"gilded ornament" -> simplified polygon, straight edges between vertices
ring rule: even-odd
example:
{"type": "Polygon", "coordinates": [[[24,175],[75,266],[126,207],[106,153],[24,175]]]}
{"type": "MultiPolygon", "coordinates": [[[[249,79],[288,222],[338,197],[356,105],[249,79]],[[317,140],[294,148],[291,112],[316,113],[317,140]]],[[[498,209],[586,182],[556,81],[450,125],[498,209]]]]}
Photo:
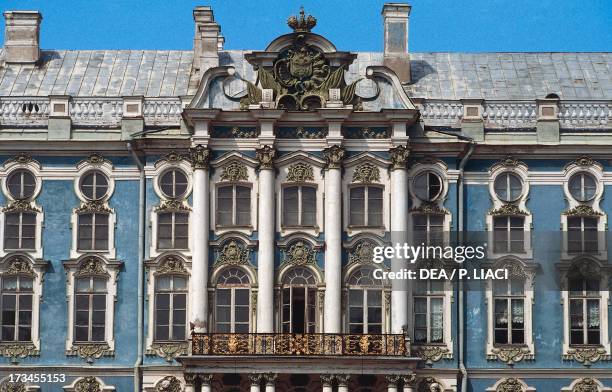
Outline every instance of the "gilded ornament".
{"type": "Polygon", "coordinates": [[[287,181],[290,182],[299,182],[314,181],[314,177],[313,170],[312,166],[302,163],[297,163],[292,165],[288,168],[287,181]]]}
{"type": "Polygon", "coordinates": [[[107,161],[103,156],[97,153],[93,153],[87,158],[87,162],[88,164],[97,166],[101,165],[107,161]]]}
{"type": "Polygon", "coordinates": [[[515,378],[508,378],[504,380],[496,387],[496,392],[523,392],[523,386],[520,382],[520,381],[515,378]]]}
{"type": "Polygon", "coordinates": [[[363,138],[383,139],[389,137],[388,131],[386,128],[382,129],[375,129],[367,127],[365,127],[361,129],[361,134],[363,138]]]}
{"type": "Polygon", "coordinates": [[[95,377],[90,376],[86,376],[77,381],[74,388],[74,392],[102,392],[101,386],[95,377]]]}
{"type": "Polygon", "coordinates": [[[178,258],[174,256],[168,256],[161,261],[158,269],[157,270],[157,274],[179,273],[183,274],[187,273],[182,261],[178,258]]]}
{"type": "Polygon", "coordinates": [[[106,205],[104,201],[88,201],[90,202],[83,203],[80,207],[75,210],[76,213],[112,213],[112,210],[108,207],[106,205]]]}
{"type": "Polygon", "coordinates": [[[400,145],[389,150],[392,163],[392,169],[405,169],[407,161],[409,154],[409,150],[404,146],[400,145]]]}
{"type": "Polygon", "coordinates": [[[255,129],[246,129],[238,127],[232,127],[231,130],[232,136],[236,138],[253,138],[257,137],[258,133],[259,132],[255,129]]]}
{"type": "Polygon", "coordinates": [[[341,168],[342,162],[345,155],[345,149],[338,145],[334,145],[330,147],[325,149],[324,150],[324,155],[326,160],[326,164],[328,169],[336,169],[341,168]]]}
{"type": "Polygon", "coordinates": [[[222,250],[218,253],[217,263],[222,264],[236,265],[237,264],[246,264],[248,261],[248,251],[245,247],[240,245],[237,241],[231,240],[223,246],[222,250]]]}
{"type": "Polygon", "coordinates": [[[310,32],[311,29],[315,27],[317,20],[311,15],[305,16],[304,8],[301,6],[299,17],[293,16],[289,17],[287,21],[288,26],[292,28],[296,33],[301,32],[310,32]]]}
{"type": "Polygon", "coordinates": [[[425,214],[435,214],[442,215],[450,213],[445,209],[439,206],[437,203],[433,202],[422,202],[419,206],[411,208],[409,212],[413,212],[425,214]]]}
{"type": "Polygon", "coordinates": [[[194,147],[190,148],[189,153],[190,160],[194,169],[207,169],[209,164],[210,156],[210,149],[199,144],[194,147]]]}
{"type": "Polygon", "coordinates": [[[78,276],[105,275],[104,276],[108,275],[105,269],[104,264],[99,258],[91,257],[81,262],[78,270],[76,274],[78,276]]]}
{"type": "Polygon", "coordinates": [[[443,358],[449,358],[450,354],[449,350],[446,346],[434,345],[423,345],[421,346],[415,347],[415,354],[419,357],[426,361],[426,364],[430,365],[435,362],[439,361],[443,358]]]}
{"type": "Polygon", "coordinates": [[[563,213],[566,214],[564,215],[571,216],[583,217],[596,216],[600,216],[603,214],[602,213],[595,211],[591,206],[587,205],[579,205],[563,213]]]}
{"type": "Polygon", "coordinates": [[[350,250],[349,255],[349,264],[358,263],[373,263],[373,257],[374,249],[376,246],[373,242],[369,241],[360,241],[350,250]]]}
{"type": "Polygon", "coordinates": [[[370,336],[365,334],[363,335],[362,335],[359,341],[359,346],[362,353],[368,353],[370,345],[369,337],[370,336]]]}
{"type": "Polygon", "coordinates": [[[510,216],[514,215],[514,216],[518,215],[523,216],[530,215],[525,211],[521,210],[517,205],[513,204],[505,204],[500,207],[496,209],[490,211],[489,214],[493,216],[510,216]]]}
{"type": "Polygon", "coordinates": [[[157,383],[155,388],[155,392],[182,392],[182,387],[180,381],[176,377],[172,376],[166,376],[157,383]]]}
{"type": "Polygon", "coordinates": [[[232,182],[241,181],[248,181],[248,174],[246,165],[242,163],[237,161],[233,161],[224,167],[220,179],[222,181],[234,181],[232,182]]]}
{"type": "Polygon", "coordinates": [[[597,383],[594,379],[590,378],[582,378],[576,383],[572,389],[572,392],[599,392],[599,387],[597,383]]]}
{"type": "Polygon", "coordinates": [[[380,171],[378,167],[370,163],[363,163],[356,168],[353,174],[352,182],[369,183],[380,182],[380,171]]]}
{"type": "Polygon", "coordinates": [[[273,169],[273,160],[277,152],[270,146],[266,145],[266,146],[256,150],[256,157],[259,162],[259,169],[273,169]]]}
{"type": "Polygon", "coordinates": [[[7,275],[35,275],[34,271],[29,261],[19,256],[15,256],[17,257],[12,258],[5,273],[7,275]]]}
{"type": "Polygon", "coordinates": [[[158,206],[155,209],[156,212],[164,212],[177,211],[175,212],[184,211],[190,211],[191,209],[186,205],[185,204],[184,200],[165,200],[158,206]]]}
{"type": "Polygon", "coordinates": [[[290,246],[288,250],[283,251],[284,255],[284,262],[293,264],[302,265],[315,262],[315,258],[316,252],[312,248],[302,241],[298,241],[290,246]]]}

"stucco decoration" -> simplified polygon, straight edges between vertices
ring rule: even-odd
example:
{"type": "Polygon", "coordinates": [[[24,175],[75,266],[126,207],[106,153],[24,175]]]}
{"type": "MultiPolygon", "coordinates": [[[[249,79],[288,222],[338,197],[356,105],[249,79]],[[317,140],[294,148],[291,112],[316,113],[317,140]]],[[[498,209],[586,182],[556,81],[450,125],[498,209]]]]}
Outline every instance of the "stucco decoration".
{"type": "Polygon", "coordinates": [[[182,387],[180,381],[176,377],[172,376],[166,376],[157,383],[155,388],[155,392],[182,392],[182,387]]]}
{"type": "Polygon", "coordinates": [[[297,241],[291,245],[288,250],[283,250],[283,256],[284,254],[283,262],[298,265],[302,265],[315,262],[316,251],[305,242],[303,241],[297,241]]]}
{"type": "Polygon", "coordinates": [[[341,167],[343,159],[345,155],[345,149],[337,145],[330,146],[332,147],[324,149],[324,154],[326,161],[327,168],[332,169],[336,169],[341,167]]]}
{"type": "Polygon", "coordinates": [[[505,204],[500,207],[496,209],[490,211],[489,214],[493,216],[499,216],[516,215],[525,216],[529,215],[529,213],[520,209],[517,205],[513,204],[505,204]]]}
{"type": "Polygon", "coordinates": [[[169,342],[167,343],[153,343],[147,351],[147,355],[156,355],[164,359],[168,362],[172,362],[177,356],[182,355],[188,355],[188,342],[169,342]]]}
{"type": "Polygon", "coordinates": [[[102,391],[100,383],[93,377],[88,376],[81,379],[75,385],[74,392],[100,392],[102,391]]]}
{"type": "Polygon", "coordinates": [[[372,241],[362,240],[355,245],[350,249],[349,254],[349,265],[356,263],[362,264],[369,263],[373,263],[373,258],[374,248],[377,246],[372,241]]]}
{"type": "Polygon", "coordinates": [[[20,153],[13,157],[12,157],[5,161],[5,165],[10,163],[23,164],[21,165],[26,164],[34,162],[38,165],[40,165],[37,161],[32,158],[29,154],[24,153],[20,153]]]}
{"type": "Polygon", "coordinates": [[[371,183],[380,182],[380,171],[378,167],[370,163],[366,163],[360,164],[355,170],[353,174],[352,183],[371,183]]]}
{"type": "Polygon", "coordinates": [[[156,274],[166,274],[173,273],[186,274],[187,272],[183,263],[178,257],[172,256],[167,256],[161,261],[159,266],[156,271],[156,274]]]}
{"type": "Polygon", "coordinates": [[[9,205],[3,208],[2,207],[2,212],[40,212],[40,209],[33,206],[31,202],[26,200],[15,200],[11,201],[9,205]]]}
{"type": "Polygon", "coordinates": [[[160,205],[155,208],[155,212],[174,212],[187,211],[191,211],[191,208],[187,206],[184,200],[164,200],[160,205]]]}
{"type": "Polygon", "coordinates": [[[189,153],[190,160],[194,169],[207,169],[209,164],[210,158],[210,149],[199,144],[194,147],[190,148],[189,153]]]}
{"type": "Polygon", "coordinates": [[[300,162],[292,165],[288,168],[288,172],[286,180],[289,182],[301,182],[314,181],[314,177],[313,170],[312,166],[305,164],[300,162]]]}
{"type": "Polygon", "coordinates": [[[0,354],[4,357],[10,358],[12,364],[16,364],[21,359],[32,356],[39,356],[40,352],[34,344],[26,342],[17,342],[11,343],[0,344],[0,354]]]}
{"type": "Polygon", "coordinates": [[[566,214],[564,215],[571,216],[581,217],[598,216],[602,216],[603,214],[599,212],[594,210],[592,206],[581,204],[575,207],[570,209],[563,213],[566,214]]]}
{"type": "Polygon", "coordinates": [[[576,384],[572,390],[572,392],[599,392],[599,390],[598,386],[594,380],[590,378],[586,378],[582,379],[576,384]]]}
{"type": "Polygon", "coordinates": [[[85,160],[81,161],[78,165],[79,166],[84,163],[85,163],[92,166],[100,166],[106,163],[110,165],[112,163],[107,159],[105,158],[101,155],[97,153],[93,153],[85,160]]]}
{"type": "Polygon", "coordinates": [[[563,355],[563,360],[573,360],[584,365],[585,366],[589,366],[596,362],[610,360],[610,356],[603,347],[583,347],[579,348],[572,348],[568,349],[567,353],[563,355]]]}
{"type": "Polygon", "coordinates": [[[409,154],[409,150],[404,146],[400,145],[389,150],[392,163],[392,169],[406,169],[406,165],[409,154]]]}
{"type": "Polygon", "coordinates": [[[420,381],[418,385],[417,392],[444,392],[444,389],[440,382],[436,379],[432,377],[427,377],[420,381]]]}
{"type": "Polygon", "coordinates": [[[440,206],[438,202],[427,202],[423,201],[417,207],[413,207],[408,211],[424,214],[437,214],[441,215],[450,214],[449,211],[440,206]]]}
{"type": "Polygon", "coordinates": [[[246,165],[240,162],[236,161],[232,161],[223,168],[223,171],[220,177],[220,181],[229,181],[233,182],[242,181],[248,181],[248,174],[246,165]]]}
{"type": "Polygon", "coordinates": [[[81,263],[75,276],[109,276],[105,269],[103,262],[99,259],[95,257],[91,257],[81,262],[81,263]]]}
{"type": "Polygon", "coordinates": [[[450,351],[447,346],[441,345],[420,345],[414,347],[413,350],[416,356],[422,358],[429,365],[439,361],[444,358],[452,358],[450,351]]]}
{"type": "Polygon", "coordinates": [[[270,146],[266,145],[266,146],[256,150],[256,157],[259,162],[259,169],[273,169],[273,160],[277,152],[270,146]]]}
{"type": "Polygon", "coordinates": [[[5,272],[6,275],[23,275],[34,276],[35,274],[33,269],[30,263],[26,260],[19,256],[14,256],[11,260],[5,272]]]}
{"type": "Polygon", "coordinates": [[[24,383],[20,382],[13,382],[5,381],[0,388],[0,392],[25,392],[27,391],[26,386],[24,383]]]}
{"type": "Polygon", "coordinates": [[[171,151],[155,162],[155,166],[157,166],[162,163],[166,162],[172,164],[176,164],[182,161],[187,158],[184,155],[179,153],[175,151],[171,151]]]}
{"type": "Polygon", "coordinates": [[[216,263],[221,264],[236,265],[241,264],[245,264],[248,262],[249,250],[242,243],[232,239],[223,244],[222,249],[218,253],[216,260],[216,263]]]}
{"type": "Polygon", "coordinates": [[[513,378],[509,378],[501,382],[496,389],[496,392],[523,392],[524,390],[521,384],[517,379],[513,378]]]}

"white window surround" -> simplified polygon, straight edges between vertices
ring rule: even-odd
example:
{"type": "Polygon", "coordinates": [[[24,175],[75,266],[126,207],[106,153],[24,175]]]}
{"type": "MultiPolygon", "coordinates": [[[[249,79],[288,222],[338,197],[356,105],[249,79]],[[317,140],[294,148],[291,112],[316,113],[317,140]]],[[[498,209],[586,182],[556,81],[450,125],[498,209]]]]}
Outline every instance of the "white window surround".
{"type": "Polygon", "coordinates": [[[41,192],[43,179],[41,173],[42,167],[38,162],[25,155],[21,155],[16,159],[9,160],[0,170],[0,177],[2,180],[2,191],[6,197],[6,205],[0,209],[0,258],[12,252],[25,252],[34,258],[38,259],[43,257],[42,240],[42,230],[44,218],[42,207],[36,204],[36,199],[41,192]],[[5,230],[6,212],[31,212],[36,214],[35,247],[33,250],[5,250],[5,230]],[[16,170],[26,170],[32,173],[35,179],[35,190],[30,198],[23,200],[15,200],[12,196],[7,187],[7,178],[16,170]]]}
{"type": "Polygon", "coordinates": [[[162,211],[167,212],[185,212],[189,213],[188,224],[190,228],[192,224],[192,218],[191,209],[187,201],[192,191],[193,182],[192,177],[192,169],[191,164],[180,155],[173,153],[169,153],[163,158],[155,162],[153,170],[146,174],[152,176],[154,193],[159,197],[159,202],[156,207],[152,208],[150,212],[150,217],[151,239],[149,249],[149,257],[155,258],[166,252],[177,252],[187,257],[190,257],[193,246],[191,235],[189,236],[188,243],[188,249],[180,249],[174,250],[158,249],[158,213],[162,211]],[[187,178],[187,188],[184,194],[179,198],[168,198],[162,191],[160,187],[160,182],[161,176],[169,170],[174,168],[183,171],[187,178]]]}
{"type": "MultiPolygon", "coordinates": [[[[188,345],[188,341],[164,342],[156,342],[154,338],[155,334],[155,291],[156,277],[166,275],[179,275],[187,278],[187,284],[186,293],[191,292],[191,261],[180,254],[175,252],[166,252],[145,262],[147,270],[146,294],[147,298],[147,326],[145,346],[147,355],[157,355],[165,359],[170,362],[178,355],[187,354],[188,345]]],[[[190,303],[189,295],[187,295],[187,304],[186,315],[189,315],[190,303]]],[[[186,327],[185,336],[189,337],[188,324],[186,321],[186,327]]]]}
{"type": "Polygon", "coordinates": [[[77,259],[83,255],[90,253],[95,253],[110,259],[116,258],[116,251],[114,237],[115,232],[116,216],[114,210],[110,208],[108,203],[114,192],[115,185],[114,174],[114,170],[111,162],[95,154],[77,164],[77,170],[74,181],[74,187],[75,193],[81,202],[80,206],[72,210],[71,218],[72,236],[72,243],[70,253],[70,259],[77,259]],[[108,249],[105,251],[87,251],[78,249],[78,217],[81,212],[89,213],[94,212],[102,212],[108,214],[108,249]],[[81,192],[80,185],[82,177],[90,171],[98,171],[104,174],[108,181],[108,190],[105,195],[101,199],[94,201],[90,200],[81,192]]]}
{"type": "Polygon", "coordinates": [[[583,390],[591,390],[589,389],[582,389],[585,388],[595,386],[597,392],[612,392],[612,388],[604,386],[602,382],[594,378],[584,377],[572,381],[570,385],[562,388],[560,392],[580,392],[583,390]]]}
{"type": "MultiPolygon", "coordinates": [[[[253,309],[255,305],[253,294],[253,280],[255,271],[245,266],[233,265],[225,265],[216,269],[214,275],[211,280],[211,285],[214,289],[209,295],[210,301],[214,306],[210,308],[213,310],[210,315],[209,325],[211,326],[211,331],[215,331],[217,322],[216,318],[218,302],[217,301],[217,288],[228,289],[249,289],[249,295],[248,303],[249,309],[248,315],[249,329],[248,333],[253,333],[256,331],[253,327],[255,316],[253,309]],[[246,278],[249,282],[240,284],[233,284],[225,285],[218,280],[230,269],[236,269],[245,274],[246,278]]],[[[235,304],[232,303],[230,312],[232,316],[231,324],[234,324],[233,317],[235,313],[235,304]]]]}
{"type": "Polygon", "coordinates": [[[604,185],[603,180],[604,176],[603,167],[597,162],[588,158],[583,157],[567,165],[564,170],[563,185],[564,194],[568,204],[568,209],[561,216],[561,229],[563,233],[563,246],[561,257],[564,260],[572,260],[576,255],[568,253],[568,216],[588,216],[597,218],[598,246],[598,251],[590,254],[603,260],[607,259],[607,247],[605,235],[607,224],[607,216],[600,206],[604,191],[604,185]],[[572,176],[581,172],[585,172],[594,177],[596,186],[595,196],[590,200],[583,202],[576,200],[572,195],[569,189],[569,181],[572,176]]]}
{"type": "Polygon", "coordinates": [[[535,347],[533,335],[533,319],[534,285],[535,275],[537,266],[535,264],[526,262],[516,257],[506,256],[506,257],[498,259],[491,263],[484,263],[481,268],[504,269],[508,271],[509,278],[515,277],[524,279],[523,297],[524,299],[524,344],[510,344],[497,346],[494,342],[494,324],[495,326],[493,280],[490,279],[485,282],[485,294],[487,314],[487,330],[486,355],[488,360],[498,360],[506,363],[510,365],[523,360],[533,360],[535,357],[535,347]]]}
{"type": "Polygon", "coordinates": [[[520,379],[516,378],[504,378],[497,381],[493,386],[489,387],[484,391],[489,392],[496,392],[517,391],[516,387],[520,387],[520,392],[537,392],[535,388],[528,386],[525,382],[520,379]]]}
{"type": "Polygon", "coordinates": [[[563,320],[563,338],[562,353],[564,360],[574,360],[586,366],[598,361],[612,360],[612,345],[609,334],[609,320],[610,290],[609,284],[612,273],[612,266],[595,258],[587,256],[578,256],[572,261],[563,261],[557,264],[557,268],[560,273],[560,289],[563,320]],[[570,345],[570,328],[569,317],[570,297],[568,281],[571,276],[577,273],[584,277],[599,278],[600,308],[600,345],[586,345],[574,346],[570,345]]]}
{"type": "Polygon", "coordinates": [[[325,165],[325,160],[301,151],[296,151],[275,160],[275,166],[277,173],[275,180],[276,208],[276,215],[275,222],[277,230],[284,236],[290,235],[294,233],[301,232],[316,236],[323,230],[324,224],[324,197],[325,181],[323,169],[325,165]],[[283,193],[284,188],[290,186],[299,186],[299,185],[315,187],[316,193],[316,208],[315,225],[302,227],[298,226],[283,226],[283,210],[284,206],[283,193]],[[298,182],[293,178],[287,178],[290,174],[290,170],[293,166],[299,164],[312,169],[312,178],[308,175],[302,176],[298,182]]]}
{"type": "Polygon", "coordinates": [[[391,182],[388,168],[391,162],[376,155],[369,152],[363,152],[343,161],[343,166],[344,170],[342,178],[343,229],[351,236],[363,233],[369,233],[380,236],[390,230],[390,196],[391,182]],[[382,187],[383,191],[382,210],[382,227],[353,226],[349,225],[350,211],[350,194],[349,189],[353,186],[364,186],[370,185],[382,187]],[[364,176],[356,174],[364,165],[371,165],[378,173],[371,176],[369,181],[356,180],[364,176]]]}
{"type": "Polygon", "coordinates": [[[115,260],[108,260],[95,254],[86,254],[77,259],[63,262],[66,273],[66,295],[68,306],[66,341],[66,356],[78,356],[90,362],[103,356],[113,356],[115,349],[114,326],[114,312],[117,299],[117,284],[119,271],[123,263],[115,260]],[[75,310],[75,299],[76,295],[75,288],[76,278],[88,276],[106,278],[105,342],[74,342],[75,310]]]}
{"type": "Polygon", "coordinates": [[[216,235],[221,235],[227,232],[237,231],[247,235],[251,235],[257,226],[258,190],[258,177],[257,173],[258,161],[241,153],[233,151],[225,154],[210,163],[211,171],[210,179],[211,183],[210,192],[210,227],[214,230],[216,235]],[[250,225],[246,226],[219,226],[216,221],[217,201],[217,194],[218,186],[235,185],[247,186],[251,189],[250,212],[251,210],[250,225]]]}
{"type": "Polygon", "coordinates": [[[4,343],[0,341],[0,356],[10,357],[13,362],[18,362],[18,358],[23,358],[27,356],[38,355],[40,351],[40,305],[42,298],[44,272],[47,266],[47,262],[33,259],[28,255],[21,253],[14,253],[0,259],[0,281],[5,276],[15,276],[17,275],[33,277],[32,313],[31,328],[31,342],[20,342],[12,341],[4,343]],[[11,350],[5,351],[3,345],[20,346],[19,354],[12,353],[11,350]]]}
{"type": "Polygon", "coordinates": [[[523,258],[533,258],[533,251],[531,243],[531,232],[533,217],[530,211],[527,210],[526,204],[529,194],[529,173],[527,165],[510,157],[491,166],[489,173],[489,181],[488,181],[490,197],[493,203],[493,208],[486,214],[486,223],[488,240],[487,255],[489,259],[493,259],[500,258],[511,255],[519,256],[523,258]],[[516,216],[524,219],[523,223],[524,241],[524,252],[518,253],[496,253],[494,250],[494,217],[516,216]],[[498,177],[505,173],[512,173],[520,178],[522,185],[522,189],[520,197],[513,201],[507,202],[500,199],[495,191],[495,182],[498,177]]]}
{"type": "MultiPolygon", "coordinates": [[[[429,214],[433,213],[443,215],[443,222],[444,244],[448,243],[452,219],[452,215],[445,209],[444,204],[447,197],[450,181],[447,164],[439,160],[431,158],[424,158],[412,166],[408,172],[408,187],[410,198],[410,208],[408,216],[408,224],[409,232],[413,232],[414,224],[414,215],[419,214],[429,214]],[[427,202],[420,199],[416,194],[414,188],[414,179],[425,172],[431,172],[437,175],[441,180],[442,189],[434,200],[427,202]]],[[[409,240],[414,241],[414,237],[409,240]]]]}
{"type": "Polygon", "coordinates": [[[116,391],[115,387],[106,385],[99,377],[87,376],[85,377],[80,377],[76,379],[69,385],[63,387],[62,389],[66,392],[79,392],[82,390],[89,390],[88,387],[93,388],[97,385],[98,389],[93,389],[101,392],[107,392],[116,391]]]}

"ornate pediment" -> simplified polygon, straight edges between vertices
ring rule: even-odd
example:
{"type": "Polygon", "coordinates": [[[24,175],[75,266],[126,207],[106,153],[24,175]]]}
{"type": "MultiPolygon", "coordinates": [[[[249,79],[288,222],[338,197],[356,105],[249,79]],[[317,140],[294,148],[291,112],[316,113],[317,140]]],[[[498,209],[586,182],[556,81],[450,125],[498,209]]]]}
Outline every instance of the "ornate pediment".
{"type": "Polygon", "coordinates": [[[298,182],[298,183],[310,181],[314,181],[314,174],[312,166],[300,162],[290,166],[288,169],[287,179],[286,177],[287,182],[298,182]]]}

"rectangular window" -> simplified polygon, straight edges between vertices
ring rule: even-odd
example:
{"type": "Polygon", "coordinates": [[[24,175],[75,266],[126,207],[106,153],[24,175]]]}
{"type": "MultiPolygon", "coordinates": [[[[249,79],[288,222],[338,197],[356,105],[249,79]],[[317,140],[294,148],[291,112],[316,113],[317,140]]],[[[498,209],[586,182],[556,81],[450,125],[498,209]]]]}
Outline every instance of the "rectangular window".
{"type": "Polygon", "coordinates": [[[514,278],[507,281],[501,280],[493,282],[494,328],[494,344],[506,345],[507,344],[525,344],[525,318],[524,279],[514,278]]]}
{"type": "Polygon", "coordinates": [[[105,213],[84,213],[78,215],[78,250],[85,251],[108,251],[109,233],[109,215],[105,213]]]}
{"type": "Polygon", "coordinates": [[[215,293],[217,302],[215,318],[216,322],[216,332],[221,333],[249,333],[249,288],[217,288],[215,293]]]}
{"type": "Polygon", "coordinates": [[[438,245],[443,245],[444,235],[444,215],[438,214],[414,214],[413,217],[414,234],[415,244],[423,244],[435,246],[438,245]]]}
{"type": "Polygon", "coordinates": [[[316,226],[316,188],[311,186],[289,186],[283,188],[283,206],[282,223],[284,227],[301,226],[316,226]]]}
{"type": "Polygon", "coordinates": [[[158,213],[158,249],[188,249],[189,229],[189,214],[184,212],[167,212],[163,213],[158,213]]]}
{"type": "Polygon", "coordinates": [[[105,341],[106,306],[106,286],[107,280],[103,278],[89,277],[75,279],[75,329],[74,340],[77,342],[101,342],[105,341]]]}
{"type": "Polygon", "coordinates": [[[440,281],[416,281],[414,300],[414,329],[413,334],[415,343],[444,343],[444,301],[443,288],[444,282],[440,281]]]}
{"type": "Polygon", "coordinates": [[[31,250],[35,249],[36,217],[36,213],[20,212],[13,213],[6,213],[5,218],[5,249],[10,250],[31,250]]]}
{"type": "Polygon", "coordinates": [[[601,345],[601,301],[599,287],[599,281],[595,279],[570,279],[569,283],[570,293],[569,307],[570,345],[601,345]]]}
{"type": "Polygon", "coordinates": [[[374,289],[349,289],[349,333],[360,334],[378,334],[382,333],[382,291],[374,289]]]}
{"type": "Polygon", "coordinates": [[[24,342],[31,341],[33,286],[33,279],[20,276],[7,276],[2,279],[2,291],[0,297],[1,318],[0,322],[2,330],[1,335],[1,341],[5,342],[16,341],[20,341],[24,342]]]}
{"type": "Polygon", "coordinates": [[[169,275],[156,278],[155,311],[155,341],[180,341],[185,340],[186,330],[187,281],[185,277],[169,275]]]}
{"type": "Polygon", "coordinates": [[[524,253],[525,249],[524,240],[525,236],[524,227],[524,217],[508,216],[493,217],[494,253],[524,253]]]}
{"type": "Polygon", "coordinates": [[[356,187],[351,187],[349,193],[349,225],[354,226],[379,227],[383,227],[383,188],[374,186],[358,186],[356,187]]]}
{"type": "Polygon", "coordinates": [[[216,224],[219,226],[249,226],[251,223],[251,187],[234,185],[218,186],[217,193],[217,201],[216,224]]]}
{"type": "Polygon", "coordinates": [[[598,252],[598,218],[594,217],[567,217],[568,231],[568,253],[579,253],[598,252]]]}

